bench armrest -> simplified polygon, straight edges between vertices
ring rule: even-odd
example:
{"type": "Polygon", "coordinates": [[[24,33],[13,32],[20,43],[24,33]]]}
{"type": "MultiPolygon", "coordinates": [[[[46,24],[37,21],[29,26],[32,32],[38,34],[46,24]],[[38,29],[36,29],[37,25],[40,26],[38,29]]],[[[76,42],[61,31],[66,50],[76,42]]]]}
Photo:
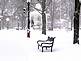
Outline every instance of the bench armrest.
{"type": "Polygon", "coordinates": [[[40,42],[46,42],[46,40],[38,40],[37,43],[40,42]]]}

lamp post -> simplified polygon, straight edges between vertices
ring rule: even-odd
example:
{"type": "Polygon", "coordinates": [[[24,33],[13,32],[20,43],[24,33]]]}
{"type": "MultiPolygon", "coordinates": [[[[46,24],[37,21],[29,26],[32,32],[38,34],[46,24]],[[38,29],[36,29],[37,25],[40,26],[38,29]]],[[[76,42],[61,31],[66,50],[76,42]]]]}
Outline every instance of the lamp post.
{"type": "Polygon", "coordinates": [[[27,30],[27,37],[31,38],[30,37],[30,4],[31,0],[27,0],[28,10],[28,19],[27,30]]]}
{"type": "Polygon", "coordinates": [[[7,24],[7,31],[9,28],[9,18],[6,18],[7,24]]]}

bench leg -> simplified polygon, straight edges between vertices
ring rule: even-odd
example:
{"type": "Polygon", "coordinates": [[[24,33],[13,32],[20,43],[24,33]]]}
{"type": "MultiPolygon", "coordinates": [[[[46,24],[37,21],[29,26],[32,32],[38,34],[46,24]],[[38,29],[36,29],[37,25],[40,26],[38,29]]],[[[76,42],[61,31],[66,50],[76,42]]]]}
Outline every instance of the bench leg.
{"type": "Polygon", "coordinates": [[[39,50],[39,46],[38,44],[38,48],[39,50]]]}
{"type": "Polygon", "coordinates": [[[52,51],[52,46],[51,48],[51,53],[52,51]]]}
{"type": "Polygon", "coordinates": [[[43,46],[42,48],[42,53],[43,51],[43,46]]]}
{"type": "Polygon", "coordinates": [[[47,51],[47,46],[46,49],[47,51]]]}

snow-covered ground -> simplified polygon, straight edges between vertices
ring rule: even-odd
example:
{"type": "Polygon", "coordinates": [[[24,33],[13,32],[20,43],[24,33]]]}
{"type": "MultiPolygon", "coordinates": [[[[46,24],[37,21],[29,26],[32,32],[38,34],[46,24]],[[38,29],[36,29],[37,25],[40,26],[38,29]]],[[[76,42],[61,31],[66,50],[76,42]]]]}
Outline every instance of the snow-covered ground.
{"type": "MultiPolygon", "coordinates": [[[[47,31],[47,35],[46,36],[41,34],[41,31],[37,30],[32,30],[31,28],[31,38],[27,38],[27,37],[26,33],[27,34],[26,30],[18,30],[20,31],[16,30],[0,30],[0,61],[81,61],[80,56],[81,58],[81,41],[79,45],[77,44],[73,45],[73,31],[61,30],[47,31]],[[37,40],[42,39],[47,39],[48,36],[53,36],[53,37],[55,36],[56,37],[55,42],[53,48],[53,52],[50,52],[50,47],[47,51],[45,48],[43,54],[41,51],[41,46],[39,50],[38,51],[37,40]]],[[[81,36],[81,30],[80,32],[80,36],[81,36]]],[[[81,40],[80,38],[78,39],[81,40]]]]}

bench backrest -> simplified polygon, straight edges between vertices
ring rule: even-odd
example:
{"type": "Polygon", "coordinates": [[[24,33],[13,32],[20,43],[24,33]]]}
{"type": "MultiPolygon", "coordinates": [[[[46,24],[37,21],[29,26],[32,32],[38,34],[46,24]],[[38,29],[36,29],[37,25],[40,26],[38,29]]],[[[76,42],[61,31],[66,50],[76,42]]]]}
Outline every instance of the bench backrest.
{"type": "Polygon", "coordinates": [[[55,37],[51,37],[51,38],[53,42],[52,43],[52,47],[54,42],[55,37]]]}
{"type": "Polygon", "coordinates": [[[49,35],[47,41],[52,41],[52,45],[53,47],[54,39],[57,37],[49,37],[49,35]]]}

